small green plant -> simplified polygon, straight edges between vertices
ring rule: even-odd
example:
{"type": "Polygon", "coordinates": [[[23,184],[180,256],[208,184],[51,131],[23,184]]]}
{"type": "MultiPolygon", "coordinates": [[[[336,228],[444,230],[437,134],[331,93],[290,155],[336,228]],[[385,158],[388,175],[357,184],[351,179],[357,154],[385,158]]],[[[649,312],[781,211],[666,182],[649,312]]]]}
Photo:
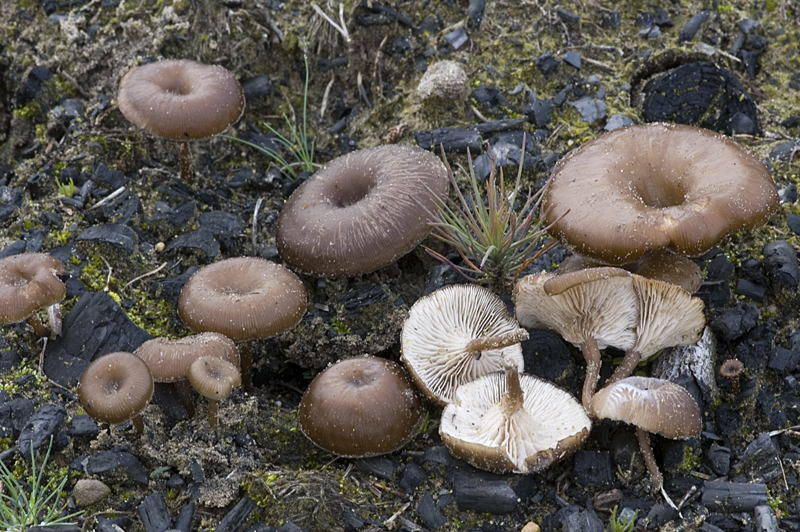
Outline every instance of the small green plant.
{"type": "Polygon", "coordinates": [[[615,506],[611,513],[610,521],[609,522],[610,532],[633,532],[636,520],[638,516],[638,511],[637,509],[631,519],[624,518],[620,515],[618,518],[617,514],[618,506],[615,506]]]}
{"type": "Polygon", "coordinates": [[[63,196],[70,198],[73,196],[75,188],[74,182],[72,178],[69,179],[69,183],[62,183],[56,176],[55,180],[60,194],[63,196]]]}
{"type": "Polygon", "coordinates": [[[47,451],[38,471],[32,441],[31,445],[31,474],[28,480],[31,490],[27,490],[2,461],[0,461],[0,529],[9,532],[23,531],[33,526],[44,527],[63,525],[75,525],[70,520],[82,514],[82,511],[60,515],[66,504],[61,504],[61,494],[69,477],[65,475],[59,483],[53,478],[47,478],[47,482],[43,484],[45,477],[45,470],[52,446],[52,435],[47,451]]]}
{"type": "Polygon", "coordinates": [[[458,196],[458,203],[449,198],[436,197],[439,209],[438,213],[430,213],[429,223],[433,228],[433,235],[456,250],[466,266],[457,265],[430,248],[425,248],[428,253],[449,266],[470,281],[491,286],[495,290],[506,291],[524,269],[550,247],[552,243],[540,248],[536,245],[546,232],[538,216],[544,187],[534,194],[529,190],[525,200],[518,212],[513,209],[521,191],[521,179],[525,149],[525,139],[523,139],[522,154],[514,188],[510,191],[506,191],[502,168],[499,172],[499,187],[496,178],[496,160],[490,149],[490,173],[485,183],[486,197],[482,196],[474,171],[471,157],[468,152],[468,174],[470,191],[466,196],[459,190],[453,171],[443,152],[443,157],[451,183],[458,196]]]}
{"type": "Polygon", "coordinates": [[[288,161],[280,151],[266,147],[235,137],[223,135],[224,138],[240,142],[258,150],[268,157],[275,163],[279,165],[285,174],[293,180],[299,175],[295,168],[299,167],[301,172],[314,172],[314,142],[308,140],[307,127],[307,115],[309,72],[307,57],[304,56],[305,70],[305,81],[303,99],[302,127],[298,128],[284,112],[283,117],[289,131],[288,136],[284,136],[268,123],[264,124],[268,131],[274,135],[275,142],[285,149],[294,158],[293,162],[288,161]]]}

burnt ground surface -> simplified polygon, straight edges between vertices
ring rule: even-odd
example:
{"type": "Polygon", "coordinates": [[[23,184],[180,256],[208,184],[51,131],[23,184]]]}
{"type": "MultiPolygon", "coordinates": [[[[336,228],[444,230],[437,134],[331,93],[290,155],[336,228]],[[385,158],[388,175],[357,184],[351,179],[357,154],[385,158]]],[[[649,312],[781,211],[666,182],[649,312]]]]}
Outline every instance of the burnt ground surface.
{"type": "MultiPolygon", "coordinates": [[[[305,2],[270,0],[4,0],[0,12],[0,254],[43,251],[63,259],[69,274],[63,337],[47,346],[43,363],[49,379],[39,375],[42,344],[24,323],[1,327],[0,458],[20,471],[26,466],[18,451],[54,440],[50,475],[69,475],[69,501],[89,497],[73,490],[79,479],[99,479],[111,493],[85,509],[80,528],[108,531],[219,530],[518,530],[532,521],[544,530],[601,530],[608,525],[611,506],[638,510],[638,525],[655,530],[800,530],[800,453],[798,396],[797,235],[800,229],[795,152],[800,134],[800,33],[796,1],[786,0],[721,2],[491,1],[345,2],[343,11],[349,42],[305,2]],[[282,115],[301,120],[305,53],[309,62],[308,126],[318,164],[351,150],[391,141],[410,144],[444,142],[451,161],[464,164],[463,146],[484,152],[488,139],[514,163],[521,129],[531,134],[525,184],[540,185],[560,155],[613,127],[652,120],[687,121],[732,134],[767,164],[782,195],[782,206],[764,228],[733,235],[698,261],[707,276],[701,291],[711,329],[706,367],[663,363],[702,403],[704,431],[688,442],[654,441],[668,493],[682,504],[680,515],[654,498],[631,431],[608,422],[596,424],[582,451],[537,475],[495,475],[479,472],[450,456],[437,434],[439,410],[433,405],[419,435],[402,451],[372,460],[340,460],[307,442],[297,427],[295,409],[310,378],[332,359],[369,352],[397,360],[399,332],[408,307],[424,293],[455,279],[420,249],[379,272],[348,279],[322,280],[304,277],[309,311],[296,329],[255,345],[255,386],[221,403],[221,430],[211,432],[202,414],[186,421],[169,388],[160,388],[144,415],[146,433],[94,423],[79,407],[73,385],[90,358],[118,349],[132,350],[150,336],[189,334],[174,312],[179,288],[198,267],[223,258],[251,254],[280,261],[274,244],[276,216],[295,185],[253,149],[220,138],[194,143],[195,182],[177,182],[177,147],[130,126],[115,105],[118,80],[132,65],[155,58],[189,58],[225,66],[245,84],[248,108],[234,132],[257,143],[268,144],[265,122],[287,133],[282,115]],[[427,104],[414,93],[425,68],[445,58],[461,63],[469,83],[449,101],[427,104]],[[720,362],[735,355],[746,364],[738,395],[715,375],[720,362]],[[76,185],[72,197],[62,196],[55,180],[76,185]],[[258,199],[263,199],[254,235],[252,217],[258,199]],[[100,201],[124,185],[124,192],[98,206],[100,201]]],[[[584,366],[577,352],[552,333],[534,331],[524,346],[527,371],[549,379],[578,395],[584,366]]],[[[552,267],[568,253],[559,247],[537,265],[552,267]]],[[[339,3],[322,0],[318,6],[338,21],[339,3]]],[[[606,353],[605,371],[619,353],[606,353]]]]}

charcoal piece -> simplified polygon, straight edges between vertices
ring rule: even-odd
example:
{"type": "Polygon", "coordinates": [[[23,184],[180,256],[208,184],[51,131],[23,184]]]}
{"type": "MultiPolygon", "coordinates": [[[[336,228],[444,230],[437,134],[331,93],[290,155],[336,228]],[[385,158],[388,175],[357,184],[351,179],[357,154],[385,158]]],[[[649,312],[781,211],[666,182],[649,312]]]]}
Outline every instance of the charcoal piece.
{"type": "Polygon", "coordinates": [[[711,62],[694,62],[677,67],[647,82],[644,88],[642,111],[645,120],[649,122],[673,122],[701,127],[716,131],[732,134],[731,122],[734,115],[741,113],[753,121],[755,132],[759,131],[758,120],[755,102],[735,76],[723,68],[711,62]]]}
{"type": "Polygon", "coordinates": [[[277,528],[277,532],[303,532],[303,529],[291,521],[287,521],[277,528]]]}
{"type": "Polygon", "coordinates": [[[362,473],[375,476],[387,480],[393,479],[394,474],[395,464],[388,458],[378,456],[380,457],[361,458],[356,461],[356,466],[362,473]]]}
{"type": "Polygon", "coordinates": [[[210,256],[215,257],[219,252],[219,244],[210,231],[203,228],[188,232],[180,235],[174,239],[166,246],[165,251],[192,249],[200,251],[210,256]]]}
{"type": "Polygon", "coordinates": [[[755,80],[759,69],[758,64],[760,53],[756,51],[746,50],[739,50],[738,56],[744,65],[749,77],[751,80],[755,80]]]}
{"type": "Polygon", "coordinates": [[[567,64],[579,70],[580,70],[581,66],[581,57],[578,53],[573,51],[569,51],[562,56],[562,60],[567,64]]]}
{"type": "Polygon", "coordinates": [[[16,443],[16,449],[25,460],[31,462],[31,451],[35,451],[43,447],[47,448],[50,442],[50,438],[55,436],[61,429],[66,416],[66,412],[63,406],[54,404],[45,404],[38,409],[29,419],[21,431],[16,443]]]}
{"type": "Polygon", "coordinates": [[[449,467],[452,463],[454,459],[445,445],[438,445],[427,448],[423,457],[423,462],[432,462],[449,467]]]}
{"type": "Polygon", "coordinates": [[[70,427],[67,433],[72,437],[83,437],[91,439],[95,437],[99,434],[100,430],[95,420],[88,415],[83,414],[72,415],[70,422],[70,427]]]}
{"type": "Polygon", "coordinates": [[[481,153],[481,137],[478,132],[465,129],[441,128],[432,130],[415,130],[413,133],[418,146],[438,154],[440,153],[440,145],[446,153],[460,153],[465,154],[468,150],[474,156],[481,153]]]}
{"type": "Polygon", "coordinates": [[[705,481],[703,487],[702,504],[711,511],[738,512],[751,512],[756,506],[768,503],[766,485],[762,483],[739,483],[715,481],[705,481]]]}
{"type": "Polygon", "coordinates": [[[356,515],[353,509],[348,508],[343,511],[343,525],[345,532],[354,532],[358,530],[365,525],[365,520],[360,517],[356,515]]]}
{"type": "Polygon", "coordinates": [[[569,512],[561,518],[561,522],[564,532],[603,532],[604,528],[603,523],[599,518],[590,504],[588,509],[584,510],[576,506],[569,508],[574,508],[578,511],[569,512]]]}
{"type": "Polygon", "coordinates": [[[53,78],[53,74],[46,66],[34,66],[23,78],[17,87],[15,96],[17,106],[22,107],[34,100],[40,95],[44,84],[53,78]]]}
{"type": "Polygon", "coordinates": [[[793,139],[781,143],[777,145],[770,151],[769,157],[772,161],[790,157],[800,148],[800,139],[793,139]]]}
{"type": "Polygon", "coordinates": [[[0,252],[0,259],[11,256],[20,254],[26,252],[27,243],[23,240],[16,240],[4,248],[0,252]]]}
{"type": "Polygon", "coordinates": [[[555,108],[555,102],[551,99],[540,99],[533,96],[523,110],[529,121],[535,123],[536,126],[540,128],[545,127],[552,119],[555,108]]]}
{"type": "Polygon", "coordinates": [[[25,532],[82,532],[81,527],[76,525],[46,525],[44,526],[34,526],[25,528],[25,532]]]}
{"type": "Polygon", "coordinates": [[[615,114],[610,116],[604,127],[604,130],[609,131],[620,128],[629,126],[634,124],[633,120],[626,116],[618,114],[615,114]]]}
{"type": "Polygon", "coordinates": [[[738,302],[734,308],[717,310],[714,314],[709,324],[712,330],[722,339],[727,341],[734,340],[741,337],[754,327],[758,322],[759,315],[758,308],[754,303],[748,302],[738,302]]]}
{"type": "Polygon", "coordinates": [[[631,426],[621,426],[616,431],[612,437],[609,447],[609,452],[616,471],[620,471],[626,478],[635,479],[641,478],[646,472],[644,462],[642,458],[635,428],[631,426]]]}
{"type": "Polygon", "coordinates": [[[196,201],[192,200],[185,200],[172,208],[167,202],[161,201],[157,201],[154,206],[153,221],[166,220],[172,225],[178,227],[182,227],[188,224],[194,214],[196,201]]]}
{"type": "Polygon", "coordinates": [[[453,469],[453,490],[458,506],[463,510],[472,510],[478,512],[487,512],[498,515],[514,511],[517,506],[518,496],[509,483],[510,475],[499,475],[479,470],[462,463],[453,469]]]}
{"type": "Polygon", "coordinates": [[[636,23],[638,27],[649,29],[654,25],[654,18],[652,14],[648,12],[641,12],[636,14],[636,23]]]}
{"type": "Polygon", "coordinates": [[[249,515],[256,506],[255,502],[251,499],[247,497],[243,497],[223,518],[219,523],[215,529],[215,532],[235,532],[241,528],[249,515]]]}
{"type": "Polygon", "coordinates": [[[190,472],[191,480],[196,483],[203,483],[205,480],[205,474],[203,469],[201,465],[197,462],[190,463],[190,472]]]}
{"type": "Polygon", "coordinates": [[[607,28],[616,29],[620,27],[622,22],[622,17],[621,12],[617,11],[611,11],[613,12],[604,13],[602,21],[602,25],[607,28]]]}
{"type": "Polygon", "coordinates": [[[741,457],[741,468],[747,475],[751,482],[768,482],[782,475],[779,451],[773,443],[769,433],[762,433],[752,442],[746,447],[741,457]]]}
{"type": "Polygon", "coordinates": [[[648,521],[648,529],[658,530],[664,525],[672,521],[678,520],[680,517],[679,512],[671,506],[666,504],[655,504],[647,515],[648,521]]]}
{"type": "Polygon", "coordinates": [[[498,88],[491,85],[482,84],[475,88],[470,94],[475,103],[494,114],[502,115],[507,114],[508,110],[513,109],[511,102],[503,95],[498,88]]]}
{"type": "Polygon", "coordinates": [[[241,235],[243,231],[243,223],[240,217],[231,213],[223,211],[210,211],[199,214],[198,223],[201,228],[210,232],[216,236],[221,236],[232,237],[241,235]]]}
{"type": "Polygon", "coordinates": [[[159,493],[153,493],[146,496],[138,507],[137,512],[141,520],[146,532],[164,532],[171,527],[170,516],[162,495],[159,493]]]}
{"type": "Polygon", "coordinates": [[[561,8],[557,8],[553,10],[559,18],[564,22],[569,23],[576,24],[580,22],[580,18],[579,15],[571,11],[561,8]]]}
{"type": "Polygon", "coordinates": [[[338,294],[336,297],[337,303],[343,304],[343,311],[346,316],[351,317],[357,316],[361,313],[361,309],[370,305],[378,303],[385,303],[388,299],[388,295],[380,285],[369,283],[350,291],[338,294]]]}
{"type": "Polygon", "coordinates": [[[269,94],[270,86],[268,75],[261,75],[244,80],[241,84],[243,93],[246,101],[249,104],[258,99],[264,98],[269,94]]]}
{"type": "Polygon", "coordinates": [[[121,468],[125,469],[130,479],[141,484],[146,485],[150,482],[146,471],[136,457],[127,451],[117,450],[110,450],[108,451],[98,451],[87,459],[85,466],[85,472],[89,475],[101,474],[121,468]]]}
{"type": "Polygon", "coordinates": [[[730,470],[731,450],[716,443],[712,443],[708,450],[704,456],[706,462],[714,473],[719,476],[727,476],[730,470]]]}
{"type": "Polygon", "coordinates": [[[577,484],[586,487],[595,487],[611,483],[614,479],[611,463],[610,453],[605,451],[595,451],[579,450],[574,454],[573,478],[577,484]]]}
{"type": "Polygon", "coordinates": [[[412,462],[404,465],[403,476],[400,482],[400,486],[409,494],[413,494],[415,490],[425,482],[429,477],[429,475],[422,467],[412,462]]]}
{"type": "Polygon", "coordinates": [[[764,266],[767,278],[770,282],[773,289],[780,294],[786,292],[795,294],[800,284],[800,271],[797,256],[792,245],[785,241],[776,241],[768,244],[763,248],[764,260],[764,266]]]}
{"type": "Polygon", "coordinates": [[[563,377],[568,368],[575,364],[568,346],[558,334],[552,331],[533,329],[529,331],[529,338],[521,343],[526,371],[550,381],[557,382],[563,377]]]}
{"type": "Polygon", "coordinates": [[[180,293],[185,284],[193,274],[200,269],[196,266],[191,266],[180,275],[170,278],[158,280],[154,283],[150,291],[159,297],[171,303],[176,307],[180,293]]]}
{"type": "Polygon", "coordinates": [[[527,118],[517,118],[511,119],[490,121],[470,126],[469,129],[476,131],[483,135],[498,133],[515,129],[517,129],[527,122],[527,118]]]}
{"type": "Polygon", "coordinates": [[[500,168],[506,166],[513,166],[513,172],[517,170],[522,162],[523,169],[528,169],[536,167],[541,164],[541,157],[539,152],[535,150],[533,139],[528,137],[526,143],[526,150],[523,158],[521,147],[521,138],[518,143],[512,140],[503,139],[495,143],[489,143],[490,150],[474,159],[473,167],[477,181],[482,183],[486,181],[490,174],[492,169],[492,156],[494,159],[494,168],[500,168]]]}
{"type": "Polygon", "coordinates": [[[556,72],[560,64],[560,60],[555,57],[549,50],[539,55],[534,61],[534,63],[537,68],[543,75],[547,76],[556,72]]]}
{"type": "Polygon", "coordinates": [[[23,197],[23,188],[13,188],[5,186],[0,186],[0,222],[5,221],[17,208],[21,206],[23,197]]]}
{"type": "Polygon", "coordinates": [[[780,531],[775,513],[777,513],[768,505],[760,505],[754,508],[754,521],[756,528],[759,532],[778,532],[780,531]]]}
{"type": "Polygon", "coordinates": [[[679,43],[693,40],[695,35],[702,25],[710,16],[710,11],[701,11],[692,16],[687,22],[681,30],[679,34],[678,41],[679,43]]]}
{"type": "Polygon", "coordinates": [[[785,372],[794,370],[800,362],[800,352],[778,346],[774,348],[768,364],[768,367],[775,370],[785,372]]]}
{"type": "Polygon", "coordinates": [[[767,326],[756,326],[741,338],[734,348],[734,353],[735,357],[742,361],[746,368],[756,370],[761,369],[766,366],[772,351],[774,333],[767,326]]]}
{"type": "Polygon", "coordinates": [[[116,190],[123,186],[127,185],[128,180],[122,171],[109,169],[105,163],[100,162],[94,169],[92,173],[92,181],[96,183],[106,183],[112,191],[116,190]]]}
{"type": "Polygon", "coordinates": [[[668,12],[666,12],[662,7],[656,7],[654,22],[657,26],[662,27],[673,27],[673,22],[668,12]]]}
{"type": "Polygon", "coordinates": [[[195,510],[195,502],[189,502],[180,508],[178,516],[175,518],[174,529],[178,530],[181,532],[189,532],[192,530],[191,525],[195,510]]]}
{"type": "Polygon", "coordinates": [[[730,129],[732,134],[738,134],[755,135],[757,132],[757,127],[755,122],[747,115],[741,112],[737,112],[731,117],[730,124],[730,129]]]}
{"type": "Polygon", "coordinates": [[[479,29],[485,12],[485,0],[470,0],[467,10],[468,26],[469,29],[479,29]]]}
{"type": "Polygon", "coordinates": [[[570,103],[581,115],[581,121],[591,124],[599,120],[604,119],[607,115],[607,106],[605,102],[593,96],[585,96],[575,101],[570,103]]]}
{"type": "Polygon", "coordinates": [[[736,294],[742,296],[757,302],[763,301],[766,295],[768,289],[765,285],[753,282],[747,279],[737,279],[736,294]]]}
{"type": "Polygon", "coordinates": [[[274,527],[270,526],[263,522],[258,522],[249,526],[244,532],[277,532],[274,527]]]}
{"type": "Polygon", "coordinates": [[[462,26],[451,32],[444,35],[445,40],[454,50],[458,49],[466,43],[468,39],[468,36],[463,26],[462,26]]]}
{"type": "Polygon", "coordinates": [[[433,500],[432,496],[429,491],[426,490],[422,495],[417,506],[417,512],[424,520],[428,528],[435,528],[443,525],[447,523],[447,519],[443,515],[433,500]]]}
{"type": "Polygon", "coordinates": [[[95,243],[106,244],[119,249],[131,255],[134,252],[137,240],[136,233],[129,227],[125,225],[109,223],[110,224],[95,225],[88,228],[79,235],[76,239],[78,241],[86,241],[95,243]]]}
{"type": "Polygon", "coordinates": [[[796,234],[800,235],[800,215],[793,213],[789,213],[787,216],[787,224],[790,229],[796,234]]]}

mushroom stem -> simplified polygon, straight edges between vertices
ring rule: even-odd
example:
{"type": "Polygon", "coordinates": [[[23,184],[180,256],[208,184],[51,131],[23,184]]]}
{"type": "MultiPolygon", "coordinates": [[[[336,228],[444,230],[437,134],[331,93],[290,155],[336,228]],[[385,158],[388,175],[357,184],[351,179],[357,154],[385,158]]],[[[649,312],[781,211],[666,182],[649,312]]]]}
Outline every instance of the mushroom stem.
{"type": "Polygon", "coordinates": [[[240,368],[242,379],[242,386],[250,386],[252,379],[252,356],[253,340],[247,340],[239,343],[237,346],[239,348],[240,360],[240,368]]]}
{"type": "Polygon", "coordinates": [[[47,308],[50,335],[50,339],[54,340],[58,336],[62,335],[62,323],[59,303],[55,303],[47,308]]]}
{"type": "Polygon", "coordinates": [[[497,336],[476,338],[467,343],[466,350],[470,355],[477,356],[484,351],[508,347],[526,340],[529,336],[526,330],[521,328],[512,332],[497,336]]]}
{"type": "Polygon", "coordinates": [[[645,463],[649,472],[653,486],[653,492],[655,493],[662,489],[663,483],[663,478],[657,465],[651,445],[650,441],[649,432],[641,428],[637,428],[637,435],[641,452],[645,463]]]}
{"type": "Polygon", "coordinates": [[[625,354],[621,363],[617,367],[612,375],[606,383],[606,385],[611,384],[628,377],[632,375],[634,371],[641,359],[641,355],[636,349],[630,349],[625,354]]]}
{"type": "Polygon", "coordinates": [[[180,144],[179,162],[180,166],[180,179],[185,182],[192,182],[193,180],[192,161],[190,149],[188,141],[182,141],[180,144]]]}
{"type": "Polygon", "coordinates": [[[209,399],[208,406],[208,419],[209,425],[212,429],[216,429],[218,425],[218,405],[219,401],[213,399],[209,399]]]}
{"type": "Polygon", "coordinates": [[[524,395],[520,384],[519,373],[516,367],[511,364],[504,364],[506,380],[506,392],[501,402],[504,414],[509,417],[523,407],[524,399],[524,395]]]}
{"type": "Polygon", "coordinates": [[[186,411],[189,419],[193,418],[195,414],[194,401],[191,385],[187,379],[181,379],[174,382],[174,385],[182,404],[186,411]]]}
{"type": "Polygon", "coordinates": [[[597,342],[594,337],[590,336],[585,338],[581,345],[581,350],[587,365],[586,370],[586,374],[582,392],[582,403],[586,412],[590,415],[595,417],[591,406],[591,402],[595,392],[596,387],[600,377],[601,357],[597,342]]]}
{"type": "Polygon", "coordinates": [[[37,335],[43,338],[50,337],[50,331],[42,322],[36,313],[32,313],[27,319],[27,321],[31,326],[37,335]]]}
{"type": "Polygon", "coordinates": [[[136,414],[138,415],[133,416],[131,419],[132,424],[137,434],[142,434],[144,430],[144,426],[143,421],[141,415],[136,414]]]}

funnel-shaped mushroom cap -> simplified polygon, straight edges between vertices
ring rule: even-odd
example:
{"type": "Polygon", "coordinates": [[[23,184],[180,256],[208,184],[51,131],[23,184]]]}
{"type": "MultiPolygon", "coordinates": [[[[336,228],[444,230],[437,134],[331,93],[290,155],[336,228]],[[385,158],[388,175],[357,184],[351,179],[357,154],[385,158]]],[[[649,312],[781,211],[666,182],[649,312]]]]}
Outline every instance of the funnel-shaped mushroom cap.
{"type": "Polygon", "coordinates": [[[436,196],[446,195],[448,187],[447,169],[435,155],[420,148],[403,145],[388,145],[355,151],[329,162],[295,191],[283,207],[277,225],[276,243],[281,258],[288,264],[310,275],[336,277],[367,273],[389,265],[416,247],[430,232],[429,213],[437,210],[436,196]]]}
{"type": "Polygon", "coordinates": [[[476,285],[452,285],[440,289],[418,300],[412,307],[404,324],[401,338],[402,360],[422,391],[441,405],[452,402],[456,388],[460,385],[501,369],[503,360],[511,361],[520,371],[524,366],[520,342],[527,338],[527,333],[520,328],[516,320],[508,315],[505,303],[496,295],[487,289],[476,285]]]}
{"type": "Polygon", "coordinates": [[[204,267],[192,276],[181,291],[178,304],[178,314],[187,326],[195,332],[218,332],[237,342],[257,338],[267,338],[290,328],[298,323],[306,309],[306,297],[304,285],[296,275],[284,267],[264,259],[245,257],[239,257],[220,261],[204,267]]]}
{"type": "Polygon", "coordinates": [[[203,356],[196,359],[189,367],[188,378],[193,388],[202,395],[210,399],[218,401],[229,397],[233,389],[241,384],[241,374],[238,368],[228,361],[214,356],[203,356]]]}
{"type": "Polygon", "coordinates": [[[298,418],[302,432],[316,445],[337,455],[348,457],[368,457],[392,452],[402,447],[413,438],[422,422],[422,410],[419,398],[404,369],[397,363],[377,357],[361,356],[342,360],[330,366],[315,377],[304,394],[298,410],[298,418]]]}
{"type": "Polygon", "coordinates": [[[516,316],[522,326],[529,328],[541,328],[557,331],[565,340],[579,347],[589,337],[594,338],[600,350],[610,345],[622,349],[630,349],[636,341],[635,329],[638,314],[636,294],[633,289],[630,273],[624,270],[606,267],[588,269],[557,276],[550,273],[531,274],[518,281],[513,292],[516,316]]]}
{"type": "Polygon", "coordinates": [[[233,74],[220,66],[205,64],[189,60],[165,60],[132,68],[121,78],[118,97],[119,108],[128,120],[153,135],[174,140],[189,140],[206,138],[220,133],[236,122],[243,113],[245,105],[243,90],[233,74]]]}
{"type": "Polygon", "coordinates": [[[134,354],[143,360],[151,370],[155,382],[168,383],[188,378],[189,367],[198,358],[204,356],[215,356],[223,359],[239,367],[239,353],[233,341],[220,333],[208,332],[177,339],[172,339],[159,337],[146,341],[135,350],[134,354]]]}
{"type": "Polygon", "coordinates": [[[6,257],[0,260],[0,323],[17,323],[27,318],[36,310],[56,304],[64,298],[66,291],[65,284],[56,276],[64,272],[64,266],[60,260],[47,254],[41,253],[28,253],[6,257]]]}
{"type": "Polygon", "coordinates": [[[508,472],[529,473],[541,470],[577,450],[589,435],[591,423],[581,405],[568,393],[549,382],[530,375],[518,375],[513,368],[506,373],[493,373],[458,387],[454,402],[444,408],[440,425],[440,435],[451,451],[474,466],[498,473],[508,472]]]}
{"type": "Polygon", "coordinates": [[[628,377],[605,387],[596,393],[592,400],[592,408],[596,416],[601,419],[619,420],[636,426],[648,432],[658,434],[671,439],[686,439],[699,435],[701,428],[701,416],[699,408],[695,400],[683,387],[662,379],[639,377],[628,377]]]}
{"type": "Polygon", "coordinates": [[[99,357],[89,364],[79,380],[78,389],[79,401],[87,413],[93,418],[113,424],[120,424],[138,415],[145,407],[152,395],[154,387],[153,379],[148,367],[141,359],[129,352],[115,352],[99,357]]]}
{"type": "Polygon", "coordinates": [[[777,208],[779,200],[769,172],[760,161],[732,139],[709,131],[684,125],[651,124],[618,129],[605,134],[572,151],[556,165],[541,209],[548,231],[577,252],[616,265],[635,260],[648,250],[669,248],[682,255],[695,256],[702,254],[731,232],[762,226],[777,208]]]}

